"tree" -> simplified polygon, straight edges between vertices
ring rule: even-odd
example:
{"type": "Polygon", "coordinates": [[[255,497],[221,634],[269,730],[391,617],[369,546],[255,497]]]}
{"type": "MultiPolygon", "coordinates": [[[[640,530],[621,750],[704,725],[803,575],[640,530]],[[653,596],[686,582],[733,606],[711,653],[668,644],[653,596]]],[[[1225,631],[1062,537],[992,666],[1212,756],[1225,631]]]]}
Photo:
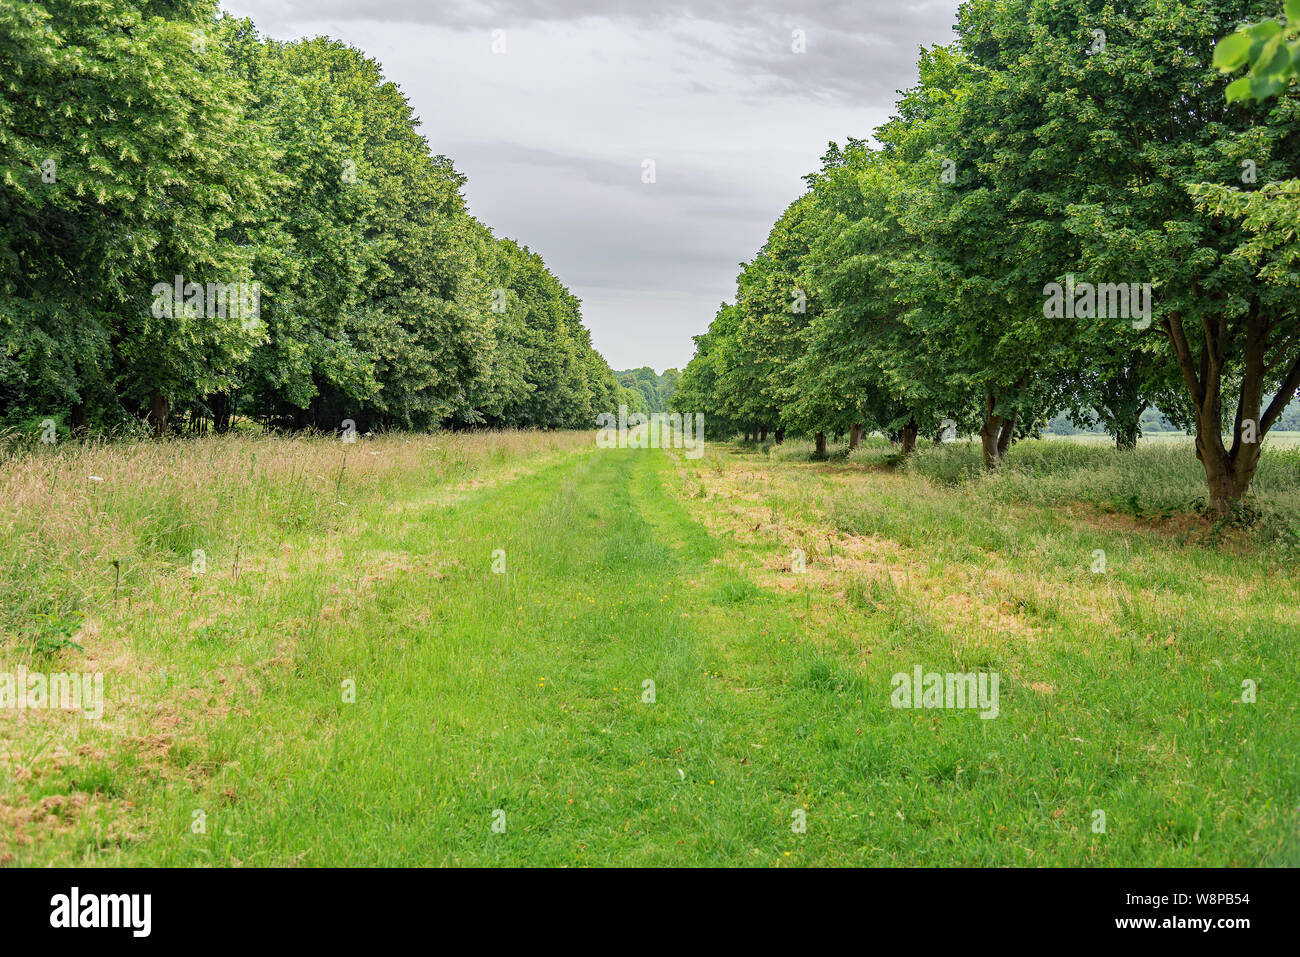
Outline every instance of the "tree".
{"type": "MultiPolygon", "coordinates": [[[[938,48],[922,52],[919,84],[899,101],[899,114],[877,133],[898,175],[897,193],[890,205],[907,237],[896,272],[913,342],[926,348],[928,355],[896,370],[910,390],[948,408],[949,419],[965,424],[975,403],[985,465],[991,469],[1001,462],[1017,430],[1049,418],[1058,395],[1049,373],[1065,352],[1057,330],[1043,318],[1038,292],[1046,256],[1055,256],[1039,238],[1016,228],[1023,197],[1005,195],[994,177],[1000,166],[1013,163],[1014,148],[1001,141],[1022,122],[1014,113],[1008,118],[995,73],[957,50],[938,48]],[[1003,128],[994,121],[1001,107],[1003,128]]],[[[963,7],[963,24],[972,10],[963,7]]]]}
{"type": "Polygon", "coordinates": [[[39,4],[0,0],[0,70],[5,88],[0,113],[0,257],[5,262],[0,329],[5,336],[4,391],[46,408],[70,407],[73,423],[112,422],[145,409],[156,434],[166,431],[171,404],[219,387],[248,356],[260,333],[238,317],[191,299],[188,308],[158,308],[157,284],[228,284],[251,280],[252,251],[237,239],[263,209],[268,153],[257,126],[248,122],[249,99],[219,44],[211,41],[213,2],[49,1],[39,4]]]}
{"type": "Polygon", "coordinates": [[[806,284],[814,290],[820,309],[806,331],[807,348],[798,361],[795,409],[805,422],[819,421],[838,431],[850,431],[850,448],[856,447],[864,430],[876,430],[898,438],[904,454],[911,453],[919,432],[934,432],[949,410],[949,398],[930,388],[928,353],[932,351],[903,319],[908,307],[902,296],[899,252],[906,238],[891,205],[899,189],[898,175],[886,156],[852,140],[844,151],[833,145],[823,160],[823,171],[809,178],[815,198],[815,238],[803,263],[806,284]]]}
{"type": "Polygon", "coordinates": [[[735,415],[727,393],[723,389],[722,380],[728,371],[728,353],[737,315],[736,307],[723,303],[706,333],[693,337],[696,352],[682,373],[677,390],[671,400],[671,409],[684,414],[704,414],[706,434],[715,439],[721,439],[734,435],[742,429],[742,423],[735,415]]]}
{"type": "MultiPolygon", "coordinates": [[[[1087,356],[1126,355],[1152,337],[1160,360],[1156,383],[1178,378],[1193,408],[1197,451],[1206,471],[1212,513],[1222,515],[1246,492],[1259,462],[1259,443],[1281,410],[1260,408],[1263,393],[1286,388],[1300,372],[1294,295],[1281,284],[1261,282],[1249,263],[1247,231],[1216,215],[1213,202],[1194,198],[1189,183],[1238,181],[1244,167],[1266,179],[1296,165],[1295,110],[1225,105],[1223,82],[1208,64],[1215,39],[1226,24],[1259,13],[1265,5],[1243,0],[1206,0],[1176,9],[1158,0],[1095,10],[1035,0],[987,0],[964,7],[960,32],[965,50],[986,75],[973,101],[965,153],[999,205],[1009,211],[1017,256],[1028,268],[1007,273],[1023,291],[1050,279],[1095,291],[1102,284],[1150,283],[1149,312],[1140,322],[1082,311],[1057,327],[1068,335],[1055,344],[1087,356]],[[1229,442],[1224,442],[1225,399],[1236,405],[1229,442]]],[[[1048,360],[1046,368],[1070,368],[1072,363],[1048,360]]]]}

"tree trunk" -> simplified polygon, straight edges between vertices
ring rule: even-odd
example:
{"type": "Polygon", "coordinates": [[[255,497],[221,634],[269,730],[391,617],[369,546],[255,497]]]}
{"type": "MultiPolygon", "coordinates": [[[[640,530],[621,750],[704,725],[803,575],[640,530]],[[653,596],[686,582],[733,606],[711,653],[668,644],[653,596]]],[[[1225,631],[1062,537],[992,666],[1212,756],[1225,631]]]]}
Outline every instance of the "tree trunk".
{"type": "Polygon", "coordinates": [[[822,430],[815,433],[815,458],[826,458],[826,435],[822,430]]]}
{"type": "Polygon", "coordinates": [[[768,430],[768,426],[763,425],[760,431],[760,442],[766,442],[767,438],[768,430]]]}
{"type": "Polygon", "coordinates": [[[147,419],[153,430],[155,437],[161,438],[166,432],[169,411],[169,404],[166,396],[162,394],[160,390],[155,389],[150,394],[149,399],[150,403],[147,419]]]}
{"type": "Polygon", "coordinates": [[[986,392],[986,414],[980,431],[982,447],[983,462],[985,469],[995,469],[1001,464],[1002,458],[998,449],[1003,421],[1002,417],[996,414],[996,400],[991,390],[986,392]]]}
{"type": "Polygon", "coordinates": [[[851,426],[849,444],[850,451],[858,449],[863,431],[863,427],[861,423],[856,423],[851,426]]]}
{"type": "Polygon", "coordinates": [[[784,428],[777,428],[774,435],[775,443],[779,445],[783,443],[784,437],[784,428]]]}
{"type": "Polygon", "coordinates": [[[1002,429],[998,441],[998,449],[999,461],[1005,457],[1013,437],[1018,418],[1018,412],[1013,412],[1012,416],[1008,419],[1003,419],[1002,429]]]}
{"type": "Polygon", "coordinates": [[[901,438],[902,450],[904,456],[911,454],[915,448],[919,428],[913,417],[909,419],[903,429],[901,438]]]}
{"type": "Polygon", "coordinates": [[[1267,364],[1267,341],[1270,328],[1257,301],[1252,303],[1245,318],[1240,383],[1231,448],[1223,446],[1223,370],[1227,364],[1228,318],[1223,314],[1203,316],[1200,323],[1204,344],[1196,351],[1192,344],[1198,340],[1187,336],[1181,316],[1174,312],[1162,322],[1162,330],[1170,339],[1195,410],[1196,432],[1196,453],[1206,472],[1211,517],[1223,518],[1248,491],[1259,463],[1262,441],[1300,387],[1300,358],[1295,359],[1266,410],[1262,402],[1265,379],[1281,359],[1275,358],[1272,365],[1267,364]]]}
{"type": "Polygon", "coordinates": [[[229,393],[220,392],[211,395],[211,405],[213,420],[213,428],[216,433],[223,434],[230,430],[232,415],[232,403],[229,393]]]}
{"type": "MultiPolygon", "coordinates": [[[[1229,513],[1233,507],[1248,491],[1259,463],[1262,436],[1257,433],[1251,437],[1256,441],[1245,441],[1245,429],[1239,427],[1229,450],[1223,443],[1221,407],[1216,404],[1196,409],[1196,453],[1205,470],[1209,492],[1209,509],[1212,517],[1221,518],[1229,513]]],[[[1242,402],[1238,410],[1238,421],[1243,419],[1243,406],[1252,406],[1257,411],[1262,398],[1251,398],[1252,386],[1248,382],[1243,384],[1242,402]]]]}
{"type": "MultiPolygon", "coordinates": [[[[1009,418],[999,412],[1000,402],[992,384],[987,384],[986,389],[986,404],[984,421],[980,431],[984,465],[985,469],[994,469],[1000,466],[1008,450],[1013,437],[1018,418],[1018,411],[1013,411],[1009,418]]],[[[1012,389],[1018,389],[1022,383],[1017,383],[1012,389]]]]}
{"type": "Polygon", "coordinates": [[[1203,449],[1198,437],[1198,455],[1201,459],[1206,473],[1210,496],[1210,511],[1213,517],[1221,518],[1230,513],[1234,504],[1244,497],[1252,482],[1259,460],[1258,445],[1254,445],[1254,453],[1243,457],[1243,461],[1234,462],[1220,441],[1210,444],[1218,448],[1207,452],[1203,449]]]}
{"type": "Polygon", "coordinates": [[[980,431],[982,446],[983,462],[985,469],[996,469],[1001,463],[1001,458],[998,452],[998,440],[1002,421],[1000,417],[988,415],[980,431]]]}
{"type": "Polygon", "coordinates": [[[1150,403],[1142,397],[1145,376],[1153,360],[1149,353],[1133,352],[1115,372],[1101,381],[1098,410],[1108,432],[1114,436],[1117,449],[1122,451],[1136,448],[1141,416],[1150,403]]]}
{"type": "Polygon", "coordinates": [[[1115,432],[1116,448],[1120,451],[1126,451],[1136,449],[1138,438],[1140,411],[1137,418],[1136,416],[1131,422],[1117,423],[1115,432]]]}
{"type": "Polygon", "coordinates": [[[1000,466],[1007,452],[1015,426],[1017,414],[1013,414],[1010,418],[989,414],[986,418],[981,430],[981,435],[984,467],[994,469],[1000,466]]]}
{"type": "Polygon", "coordinates": [[[70,427],[72,438],[79,440],[84,439],[88,433],[88,414],[85,402],[80,402],[72,405],[70,419],[70,427]]]}

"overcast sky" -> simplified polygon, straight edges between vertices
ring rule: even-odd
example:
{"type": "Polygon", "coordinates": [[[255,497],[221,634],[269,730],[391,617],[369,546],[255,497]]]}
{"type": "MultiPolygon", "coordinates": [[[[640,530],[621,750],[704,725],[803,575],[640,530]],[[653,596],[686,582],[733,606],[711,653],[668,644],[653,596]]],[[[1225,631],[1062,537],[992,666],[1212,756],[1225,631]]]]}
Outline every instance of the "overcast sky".
{"type": "Polygon", "coordinates": [[[466,191],[471,211],[495,231],[533,248],[580,300],[596,347],[616,370],[644,365],[682,368],[693,353],[692,336],[705,330],[721,301],[732,299],[738,267],[758,250],[777,216],[802,190],[801,176],[815,169],[828,141],[867,135],[892,114],[896,91],[914,84],[917,47],[951,41],[958,0],[815,0],[806,3],[732,0],[521,0],[222,0],[229,13],[251,17],[264,32],[278,39],[325,35],[348,42],[376,59],[412,102],[434,151],[448,155],[469,179],[466,191]],[[645,160],[654,160],[655,183],[642,183],[645,160]],[[793,52],[801,30],[805,53],[793,52]]]}

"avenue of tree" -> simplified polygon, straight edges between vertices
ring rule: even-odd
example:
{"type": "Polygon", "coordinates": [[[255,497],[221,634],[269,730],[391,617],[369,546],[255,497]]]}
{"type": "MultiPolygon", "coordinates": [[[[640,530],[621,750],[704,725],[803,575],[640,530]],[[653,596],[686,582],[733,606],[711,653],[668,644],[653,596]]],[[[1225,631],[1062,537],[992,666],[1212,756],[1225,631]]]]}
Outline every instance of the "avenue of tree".
{"type": "Polygon", "coordinates": [[[681,377],[673,407],[710,412],[714,433],[810,434],[824,454],[826,435],[883,431],[909,452],[918,438],[956,432],[980,436],[986,467],[997,468],[1013,439],[1036,433],[1058,414],[1103,424],[1121,449],[1135,445],[1143,413],[1151,407],[1194,434],[1214,513],[1226,513],[1249,489],[1265,438],[1300,386],[1300,101],[1291,88],[1300,59],[1300,0],[1236,0],[969,0],[960,8],[956,43],[921,51],[918,84],[900,95],[895,116],[866,140],[831,146],[802,194],[778,218],[764,247],[739,273],[735,302],[722,305],[681,377]],[[1151,284],[1150,316],[1098,315],[1081,293],[1106,284],[1151,284]],[[1044,306],[1049,285],[1081,290],[1080,304],[1064,318],[1044,306]]]}
{"type": "Polygon", "coordinates": [[[361,51],[325,38],[283,44],[260,36],[251,22],[218,15],[214,0],[0,0],[0,426],[50,418],[76,434],[146,421],[156,433],[228,429],[237,414],[274,427],[336,429],[348,418],[360,429],[489,425],[591,428],[596,414],[633,400],[593,348],[576,300],[534,251],[493,233],[467,212],[461,176],[447,157],[432,153],[402,92],[361,51]],[[156,285],[256,285],[261,297],[252,311],[195,295],[176,308],[156,308],[156,285]]]}

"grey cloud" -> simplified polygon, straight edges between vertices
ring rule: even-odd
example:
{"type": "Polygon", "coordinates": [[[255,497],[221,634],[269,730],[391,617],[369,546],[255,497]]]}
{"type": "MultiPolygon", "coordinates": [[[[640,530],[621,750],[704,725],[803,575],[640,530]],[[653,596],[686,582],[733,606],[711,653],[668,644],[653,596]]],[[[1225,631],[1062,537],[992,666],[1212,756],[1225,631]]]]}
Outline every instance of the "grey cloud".
{"type": "Polygon", "coordinates": [[[681,42],[696,47],[701,54],[728,60],[755,79],[757,95],[781,94],[819,98],[849,95],[891,95],[904,77],[911,77],[919,37],[946,38],[955,18],[955,0],[912,0],[882,5],[841,0],[738,2],[731,0],[681,0],[677,2],[588,0],[455,0],[431,3],[426,0],[394,0],[382,3],[358,3],[354,0],[281,0],[270,7],[276,21],[368,21],[427,25],[460,30],[493,30],[594,19],[646,27],[670,27],[681,42]],[[795,28],[806,32],[807,53],[797,54],[790,49],[795,28]],[[726,40],[713,39],[709,26],[722,26],[728,33],[726,40]]]}
{"type": "Polygon", "coordinates": [[[434,151],[448,155],[468,178],[466,194],[472,212],[496,232],[530,246],[580,299],[595,345],[615,368],[683,366],[691,355],[691,336],[704,331],[721,301],[732,298],[739,262],[753,258],[780,212],[804,189],[800,177],[816,168],[828,140],[868,135],[891,114],[895,90],[914,83],[917,46],[950,41],[958,0],[812,0],[676,0],[629,3],[615,0],[222,0],[223,5],[281,39],[328,33],[374,55],[410,98],[434,151]],[[512,56],[490,56],[488,32],[506,29],[512,56]],[[641,162],[648,157],[657,163],[657,183],[641,184],[641,162]],[[791,30],[806,30],[807,53],[791,52],[791,30]]]}
{"type": "Polygon", "coordinates": [[[832,24],[845,31],[858,33],[906,31],[936,14],[950,23],[954,5],[944,0],[919,0],[907,4],[893,3],[883,10],[875,4],[845,0],[814,0],[796,3],[783,0],[761,2],[729,0],[530,0],[392,0],[381,3],[357,3],[353,0],[280,0],[270,6],[278,17],[297,20],[333,19],[362,19],[434,24],[455,28],[505,28],[543,22],[562,22],[594,17],[649,25],[683,18],[739,25],[768,21],[832,24]]]}
{"type": "MultiPolygon", "coordinates": [[[[630,151],[617,158],[536,148],[510,142],[451,142],[439,146],[458,163],[463,162],[477,166],[490,165],[512,166],[562,171],[568,179],[629,192],[654,201],[684,199],[706,199],[725,207],[727,201],[744,206],[752,199],[752,183],[727,176],[717,168],[723,157],[715,153],[701,159],[681,159],[670,154],[646,156],[630,151]],[[652,184],[642,183],[642,162],[647,159],[655,160],[656,181],[652,184]]],[[[738,156],[734,159],[738,162],[748,157],[738,156]]]]}
{"type": "MultiPolygon", "coordinates": [[[[776,95],[836,100],[857,97],[870,101],[891,98],[895,91],[911,82],[919,44],[900,41],[896,35],[879,32],[852,32],[813,22],[799,28],[805,33],[806,53],[792,52],[791,30],[780,31],[772,27],[738,29],[728,44],[701,35],[695,42],[707,54],[729,60],[733,69],[752,78],[754,85],[751,95],[765,96],[776,95]]],[[[925,35],[922,31],[904,28],[898,32],[912,37],[925,35]]]]}

